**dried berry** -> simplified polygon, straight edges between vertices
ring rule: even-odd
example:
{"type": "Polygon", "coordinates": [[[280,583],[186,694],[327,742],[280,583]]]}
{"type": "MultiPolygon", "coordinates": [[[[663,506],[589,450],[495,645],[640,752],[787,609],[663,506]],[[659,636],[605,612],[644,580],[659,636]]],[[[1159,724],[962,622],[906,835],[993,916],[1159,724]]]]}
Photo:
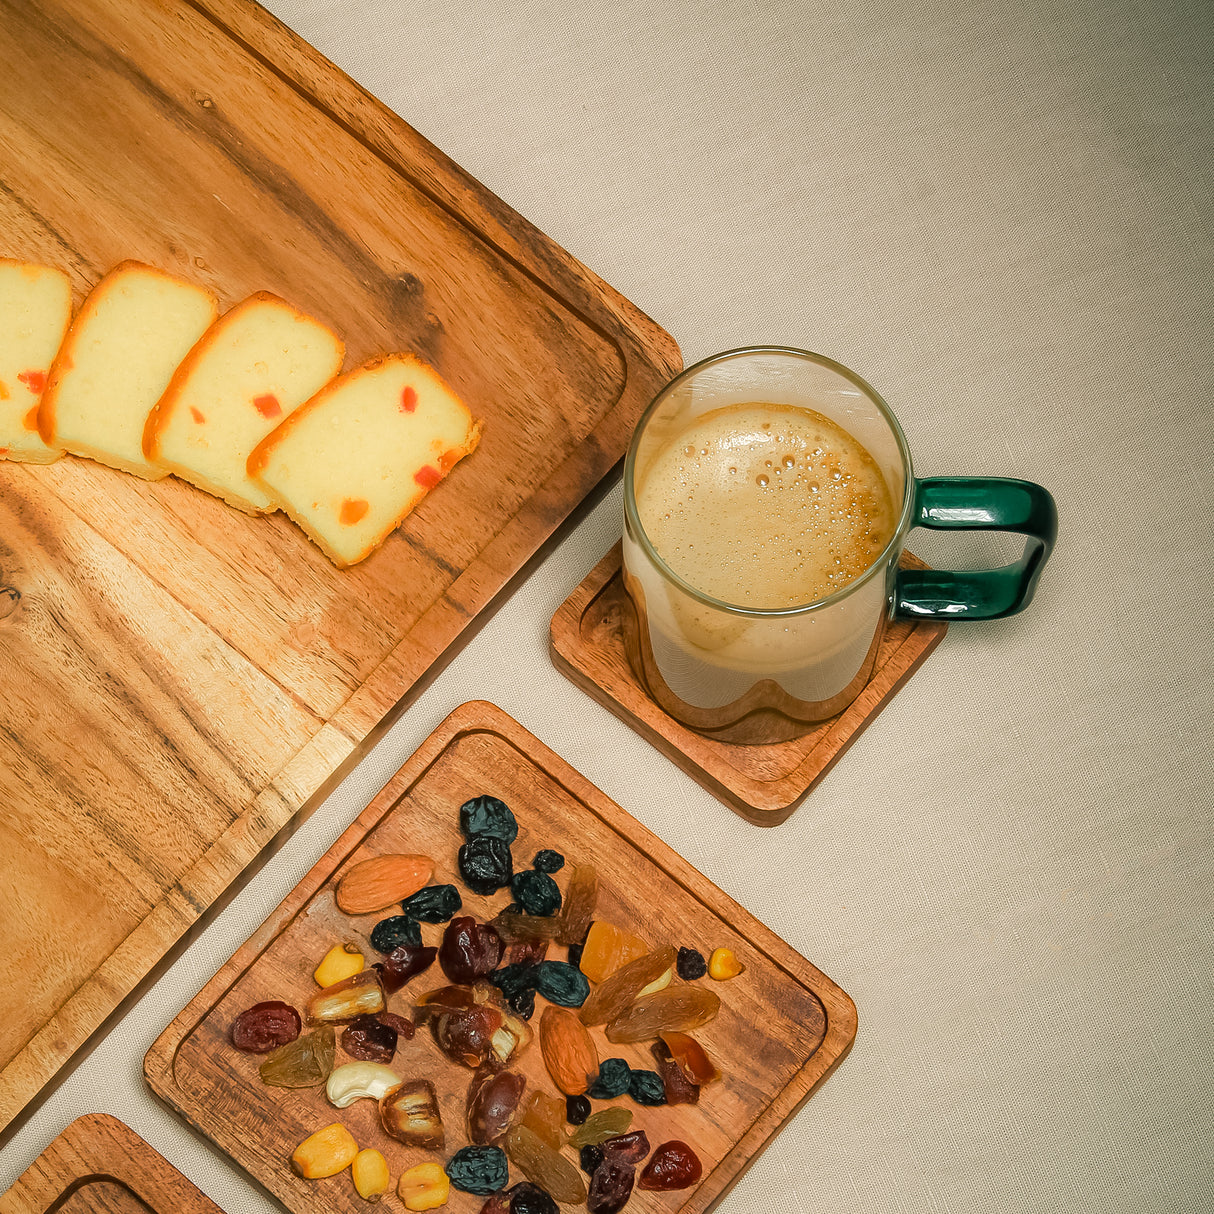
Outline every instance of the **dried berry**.
{"type": "Polygon", "coordinates": [[[467,1146],[456,1152],[447,1163],[445,1170],[452,1186],[462,1191],[478,1195],[488,1195],[505,1188],[508,1180],[508,1165],[505,1153],[499,1147],[487,1145],[467,1146]]]}
{"type": "Polygon", "coordinates": [[[267,1054],[293,1041],[299,1036],[302,1025],[300,1014],[291,1006],[281,1001],[264,1001],[256,1004],[240,1013],[233,1022],[230,1029],[230,1041],[241,1052],[257,1054],[267,1054]]]}
{"type": "Polygon", "coordinates": [[[402,945],[422,946],[420,927],[416,920],[404,915],[395,915],[382,920],[376,924],[370,935],[370,944],[380,953],[387,954],[402,945]]]}
{"type": "Polygon", "coordinates": [[[586,1199],[586,1186],[576,1168],[562,1155],[544,1142],[523,1124],[516,1124],[506,1136],[505,1147],[510,1159],[530,1181],[547,1191],[556,1200],[564,1204],[578,1205],[586,1199]]]}
{"type": "Polygon", "coordinates": [[[667,973],[674,960],[674,948],[665,947],[646,954],[626,964],[600,983],[582,1006],[580,1015],[583,1022],[589,1026],[606,1024],[627,1009],[644,989],[667,973]]]}
{"type": "Polygon", "coordinates": [[[307,1007],[307,1020],[310,1025],[325,1023],[349,1023],[361,1015],[378,1013],[384,1009],[386,1004],[383,983],[378,971],[372,967],[326,988],[312,996],[307,1007]]]}
{"type": "Polygon", "coordinates": [[[565,864],[564,856],[552,849],[543,849],[537,853],[533,861],[533,867],[537,870],[544,873],[554,873],[561,870],[565,864]]]}
{"type": "Polygon", "coordinates": [[[699,1103],[699,1086],[689,1080],[672,1055],[664,1041],[660,1039],[652,1043],[651,1048],[663,1086],[665,1095],[665,1103],[673,1105],[699,1103]]]}
{"type": "Polygon", "coordinates": [[[415,1033],[415,1023],[407,1018],[391,1012],[382,1012],[377,1014],[377,1018],[383,1023],[390,1026],[396,1030],[399,1037],[405,1040],[411,1040],[415,1033]]]}
{"type": "Polygon", "coordinates": [[[627,1202],[631,1194],[635,1180],[635,1169],[630,1165],[610,1162],[606,1160],[592,1173],[587,1200],[588,1214],[616,1214],[627,1202]]]}
{"type": "Polygon", "coordinates": [[[503,1190],[489,1196],[478,1214],[510,1214],[510,1203],[512,1190],[503,1190]]]}
{"type": "Polygon", "coordinates": [[[592,1099],[613,1099],[622,1095],[628,1091],[631,1069],[627,1061],[621,1058],[609,1058],[599,1064],[598,1076],[587,1092],[592,1099]]]}
{"type": "Polygon", "coordinates": [[[559,1214],[559,1208],[553,1197],[543,1189],[529,1182],[523,1182],[513,1187],[509,1210],[509,1214],[559,1214]]]}
{"type": "Polygon", "coordinates": [[[385,992],[390,994],[400,989],[413,977],[427,969],[434,961],[437,956],[437,947],[402,944],[390,951],[382,962],[375,963],[372,968],[380,973],[385,992]]]}
{"type": "Polygon", "coordinates": [[[578,865],[574,867],[565,896],[561,917],[562,923],[556,939],[560,944],[573,945],[583,943],[591,923],[597,901],[598,884],[597,871],[593,865],[578,865]]]}
{"type": "Polygon", "coordinates": [[[536,967],[531,965],[511,964],[488,974],[488,981],[499,990],[507,998],[527,990],[534,990],[536,982],[536,967]]]}
{"type": "Polygon", "coordinates": [[[470,1084],[467,1097],[466,1122],[469,1139],[473,1144],[482,1145],[492,1143],[506,1133],[515,1118],[526,1083],[525,1077],[512,1071],[497,1069],[496,1064],[479,1067],[470,1084]]]}
{"type": "Polygon", "coordinates": [[[462,898],[457,888],[451,884],[425,887],[404,900],[401,905],[403,914],[421,922],[437,924],[450,920],[462,907],[462,898]]]}
{"type": "Polygon", "coordinates": [[[604,1141],[601,1145],[604,1159],[611,1162],[634,1165],[643,1160],[649,1154],[650,1146],[645,1130],[636,1130],[604,1141]]]}
{"type": "Polygon", "coordinates": [[[386,1065],[392,1061],[396,1050],[398,1034],[395,1028],[372,1015],[357,1016],[342,1032],[341,1045],[346,1053],[358,1060],[378,1063],[386,1065]]]}
{"type": "Polygon", "coordinates": [[[486,834],[476,834],[460,847],[458,854],[458,866],[462,880],[475,894],[488,895],[510,884],[513,873],[513,867],[509,844],[501,838],[486,834]]]}
{"type": "Polygon", "coordinates": [[[511,892],[524,913],[537,916],[551,916],[559,911],[562,901],[561,892],[553,878],[544,872],[532,869],[516,873],[511,882],[511,892]]]}
{"type": "Polygon", "coordinates": [[[642,1190],[666,1191],[684,1189],[699,1181],[702,1174],[702,1165],[692,1148],[682,1141],[671,1140],[659,1145],[641,1173],[638,1186],[642,1190]]]}
{"type": "Polygon", "coordinates": [[[565,962],[553,961],[544,961],[535,966],[535,989],[550,1002],[565,1007],[581,1007],[589,995],[590,988],[588,979],[575,967],[565,962]]]}
{"type": "Polygon", "coordinates": [[[267,1086],[290,1088],[303,1088],[316,1086],[326,1081],[332,1072],[335,1055],[335,1031],[331,1026],[325,1025],[281,1047],[262,1062],[259,1068],[260,1077],[267,1086]]]}
{"type": "Polygon", "coordinates": [[[543,1057],[549,1073],[559,1090],[567,1095],[582,1094],[593,1083],[599,1070],[596,1050],[587,1030],[575,1014],[558,1006],[545,1007],[540,1019],[540,1040],[543,1057]]]}
{"type": "Polygon", "coordinates": [[[591,1113],[592,1107],[589,1099],[584,1095],[571,1095],[566,1097],[566,1121],[575,1126],[583,1125],[591,1113]]]}
{"type": "Polygon", "coordinates": [[[504,950],[504,944],[499,934],[489,924],[481,923],[468,916],[453,918],[445,929],[438,956],[440,966],[451,981],[460,984],[469,984],[493,971],[499,966],[504,950]]]}
{"type": "Polygon", "coordinates": [[[607,1039],[614,1043],[637,1042],[652,1039],[665,1030],[684,1031],[698,1027],[712,1020],[719,1012],[720,998],[713,992],[701,986],[676,985],[639,999],[628,1009],[607,1024],[605,1032],[607,1039]]]}
{"type": "Polygon", "coordinates": [[[409,1080],[384,1095],[379,1102],[379,1111],[382,1128],[389,1136],[408,1145],[437,1150],[443,1146],[445,1136],[434,1086],[429,1080],[409,1080]]]}
{"type": "Polygon", "coordinates": [[[686,947],[679,947],[676,965],[678,976],[685,981],[692,981],[703,977],[707,972],[707,962],[702,953],[697,950],[686,947]]]}
{"type": "Polygon", "coordinates": [[[589,1144],[602,1144],[625,1133],[631,1125],[633,1114],[629,1109],[617,1105],[613,1105],[592,1114],[582,1126],[578,1127],[569,1139],[570,1145],[577,1148],[589,1144]]]}
{"type": "Polygon", "coordinates": [[[534,1014],[536,993],[534,989],[529,988],[505,997],[507,1006],[514,1015],[524,1020],[530,1020],[534,1014]]]}
{"type": "Polygon", "coordinates": [[[579,1151],[579,1165],[588,1175],[592,1175],[596,1169],[603,1161],[603,1154],[602,1147],[597,1144],[588,1144],[581,1147],[579,1151]]]}
{"type": "Polygon", "coordinates": [[[490,795],[480,795],[464,803],[459,810],[459,824],[461,832],[467,837],[480,836],[498,837],[509,845],[517,837],[518,827],[513,813],[503,801],[490,795]]]}
{"type": "Polygon", "coordinates": [[[639,1104],[650,1106],[658,1106],[666,1103],[665,1086],[661,1077],[656,1071],[632,1069],[630,1076],[628,1095],[639,1104]]]}

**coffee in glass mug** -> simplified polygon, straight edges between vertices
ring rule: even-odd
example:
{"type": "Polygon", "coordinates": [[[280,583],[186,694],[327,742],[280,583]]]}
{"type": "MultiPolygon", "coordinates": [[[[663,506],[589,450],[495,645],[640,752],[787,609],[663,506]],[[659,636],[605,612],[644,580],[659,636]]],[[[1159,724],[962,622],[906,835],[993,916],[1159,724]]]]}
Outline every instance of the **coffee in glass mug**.
{"type": "Polygon", "coordinates": [[[1053,501],[1040,485],[996,478],[913,478],[905,436],[886,404],[861,378],[824,356],[782,347],[759,347],[717,355],[686,370],[658,395],[638,424],[625,466],[624,582],[637,616],[626,639],[633,671],[668,714],[708,735],[736,741],[781,741],[846,708],[870,677],[885,623],[895,615],[953,620],[1007,615],[1026,606],[1057,529],[1053,501]],[[1023,558],[1005,569],[961,572],[898,569],[904,538],[913,525],[1017,530],[1029,537],[1023,558]]]}

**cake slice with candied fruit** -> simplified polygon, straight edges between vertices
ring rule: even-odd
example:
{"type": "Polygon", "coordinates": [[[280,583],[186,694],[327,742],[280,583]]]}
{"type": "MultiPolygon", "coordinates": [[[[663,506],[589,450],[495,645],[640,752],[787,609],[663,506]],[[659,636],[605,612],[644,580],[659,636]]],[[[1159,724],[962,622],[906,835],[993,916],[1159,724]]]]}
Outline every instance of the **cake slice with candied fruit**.
{"type": "Polygon", "coordinates": [[[412,355],[399,353],[376,358],[329,384],[261,441],[248,458],[247,471],[335,564],[347,568],[368,556],[479,441],[481,426],[435,371],[412,355]]]}

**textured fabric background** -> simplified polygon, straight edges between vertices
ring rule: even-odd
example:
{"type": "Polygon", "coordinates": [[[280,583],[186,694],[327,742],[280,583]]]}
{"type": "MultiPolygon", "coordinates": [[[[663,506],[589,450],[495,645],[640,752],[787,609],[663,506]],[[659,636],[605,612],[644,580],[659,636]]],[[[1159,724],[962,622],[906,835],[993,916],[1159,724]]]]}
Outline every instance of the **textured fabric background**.
{"type": "MultiPolygon", "coordinates": [[[[1038,479],[1057,495],[1062,536],[1030,612],[1004,623],[955,628],[921,671],[792,818],[772,832],[746,825],[555,672],[545,652],[549,617],[619,534],[618,487],[509,601],[354,774],[122,1016],[0,1151],[1,1189],[77,1114],[98,1109],[119,1115],[231,1214],[269,1214],[273,1203],[143,1090],[140,1060],[153,1040],[449,710],[471,697],[497,702],[844,987],[859,1005],[861,1029],[853,1051],[719,1208],[821,1214],[1003,1214],[1008,1211],[1193,1214],[1214,1209],[1214,1055],[1211,624],[1214,541],[1213,203],[1214,17],[1207,2],[929,0],[925,5],[705,0],[504,0],[496,6],[393,0],[271,0],[273,11],[489,187],[654,317],[679,342],[687,362],[737,344],[774,341],[824,351],[856,368],[894,405],[923,474],[990,473],[1038,479]]],[[[915,535],[910,546],[931,561],[983,561],[1005,548],[915,535]]]]}

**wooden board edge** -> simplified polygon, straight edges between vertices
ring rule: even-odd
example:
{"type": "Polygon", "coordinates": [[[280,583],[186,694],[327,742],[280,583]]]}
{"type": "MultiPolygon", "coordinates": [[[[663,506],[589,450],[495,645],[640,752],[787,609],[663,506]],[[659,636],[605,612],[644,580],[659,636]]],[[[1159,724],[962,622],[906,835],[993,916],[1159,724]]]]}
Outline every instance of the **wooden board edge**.
{"type": "Polygon", "coordinates": [[[179,1214],[223,1214],[219,1207],[130,1128],[110,1114],[88,1112],[68,1125],[0,1198],[0,1214],[48,1214],[81,1181],[109,1179],[127,1186],[154,1212],[179,1214]]]}
{"type": "MultiPolygon", "coordinates": [[[[404,794],[455,740],[474,732],[490,732],[507,740],[596,815],[606,826],[644,852],[701,905],[722,918],[789,977],[813,995],[824,1009],[826,1024],[823,1039],[743,1138],[749,1149],[766,1142],[845,1056],[856,1033],[857,1016],[854,1001],[833,981],[606,796],[505,711],[486,701],[468,701],[455,709],[434,730],[270,916],[159,1035],[144,1057],[144,1080],[159,1099],[197,1129],[206,1132],[177,1093],[174,1070],[177,1051],[214,1006],[330,878],[404,794]]],[[[736,1177],[723,1178],[714,1204],[736,1177]]],[[[740,1144],[725,1159],[734,1158],[740,1144]]]]}

